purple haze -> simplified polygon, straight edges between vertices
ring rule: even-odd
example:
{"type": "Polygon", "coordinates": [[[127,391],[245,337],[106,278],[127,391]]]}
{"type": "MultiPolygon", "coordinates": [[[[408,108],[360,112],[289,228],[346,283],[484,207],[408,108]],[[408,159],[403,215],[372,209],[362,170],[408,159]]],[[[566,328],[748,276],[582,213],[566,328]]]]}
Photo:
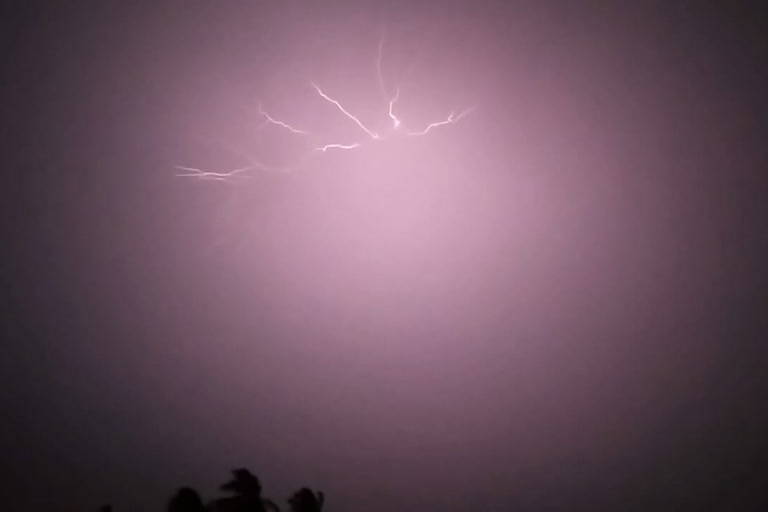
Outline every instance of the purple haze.
{"type": "Polygon", "coordinates": [[[53,478],[82,510],[110,499],[122,510],[160,507],[178,485],[195,485],[209,498],[230,468],[245,465],[263,478],[267,494],[280,501],[301,484],[323,489],[334,512],[369,510],[372,498],[384,510],[461,510],[564,509],[582,502],[616,511],[629,500],[647,511],[669,503],[690,504],[717,479],[695,458],[703,449],[727,468],[743,467],[716,440],[734,429],[717,410],[737,401],[722,386],[741,375],[716,316],[748,280],[722,241],[745,227],[720,173],[750,131],[738,115],[747,108],[706,74],[708,64],[677,59],[700,42],[697,30],[659,21],[652,10],[615,5],[603,11],[451,2],[321,7],[321,3],[215,3],[148,9],[95,10],[96,23],[69,21],[68,45],[53,51],[59,95],[78,94],[77,118],[62,106],[44,112],[62,146],[88,146],[55,181],[67,206],[58,206],[77,232],[50,230],[35,255],[53,251],[61,257],[43,274],[60,285],[32,300],[61,312],[47,320],[62,341],[37,350],[57,368],[46,383],[63,390],[28,399],[31,421],[55,424],[66,441],[40,451],[40,460],[60,459],[72,472],[38,468],[35,478],[53,478]],[[302,161],[300,168],[285,174],[254,173],[242,184],[208,182],[174,176],[174,164],[223,171],[247,164],[250,157],[278,167],[302,161]],[[408,127],[418,128],[472,106],[472,114],[418,138],[392,132],[376,69],[377,49],[383,36],[383,75],[389,92],[402,87],[395,111],[408,127]],[[274,117],[360,148],[313,154],[302,137],[263,122],[258,103],[274,117]],[[312,89],[313,81],[384,137],[375,142],[312,89]],[[81,55],[83,74],[71,77],[72,55],[81,55]]]}

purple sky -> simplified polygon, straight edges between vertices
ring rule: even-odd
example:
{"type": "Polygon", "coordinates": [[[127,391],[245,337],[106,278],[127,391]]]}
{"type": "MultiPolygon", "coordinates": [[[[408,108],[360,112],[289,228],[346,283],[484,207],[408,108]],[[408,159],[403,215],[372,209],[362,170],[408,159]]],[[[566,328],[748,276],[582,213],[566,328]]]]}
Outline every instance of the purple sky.
{"type": "Polygon", "coordinates": [[[766,107],[765,45],[757,12],[746,5],[722,13],[652,2],[634,8],[617,1],[590,9],[573,2],[438,2],[325,3],[321,2],[167,2],[152,7],[60,4],[9,7],[3,14],[2,150],[6,157],[1,226],[12,242],[2,261],[1,288],[7,289],[0,355],[0,394],[7,418],[0,430],[0,464],[9,490],[0,503],[10,509],[92,509],[109,500],[120,510],[157,510],[180,485],[192,485],[210,499],[233,467],[246,466],[262,477],[267,493],[279,501],[304,484],[326,491],[330,511],[389,510],[660,510],[671,504],[686,509],[750,510],[767,499],[759,490],[765,478],[764,360],[758,357],[765,330],[758,301],[765,280],[760,202],[766,160],[759,134],[766,107]],[[283,174],[251,172],[245,182],[221,183],[176,176],[175,164],[222,172],[249,164],[249,159],[294,170],[283,174]],[[377,78],[377,51],[382,40],[382,75],[389,93],[400,87],[396,111],[404,125],[394,132],[377,78]],[[312,81],[383,137],[375,141],[311,88],[312,81]],[[473,113],[420,137],[405,135],[470,106],[473,113]],[[313,133],[309,138],[263,123],[258,104],[271,115],[313,133]],[[313,144],[361,143],[355,150],[312,151],[313,144]]]}

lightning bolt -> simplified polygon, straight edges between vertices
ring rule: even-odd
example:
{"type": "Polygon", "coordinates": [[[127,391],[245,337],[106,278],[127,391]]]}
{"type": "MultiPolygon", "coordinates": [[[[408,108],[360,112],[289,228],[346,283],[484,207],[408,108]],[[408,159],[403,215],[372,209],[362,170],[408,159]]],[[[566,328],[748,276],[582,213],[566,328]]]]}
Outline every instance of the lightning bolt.
{"type": "Polygon", "coordinates": [[[383,36],[378,45],[377,68],[377,74],[379,87],[381,92],[383,96],[387,95],[386,89],[383,77],[381,63],[382,65],[383,47],[384,41],[383,36]]]}
{"type": "Polygon", "coordinates": [[[400,125],[400,121],[395,114],[392,113],[392,108],[397,100],[400,96],[400,88],[398,87],[395,91],[395,95],[389,102],[389,118],[392,119],[392,123],[396,131],[400,125]]]}
{"type": "Polygon", "coordinates": [[[290,168],[279,168],[267,165],[257,160],[246,150],[231,142],[223,141],[222,144],[229,150],[240,157],[246,160],[250,164],[247,168],[255,171],[257,170],[269,173],[285,173],[290,172],[290,168]]]}
{"type": "MultiPolygon", "coordinates": [[[[249,173],[258,171],[269,172],[290,172],[291,168],[274,168],[257,161],[241,150],[231,147],[235,151],[250,164],[227,172],[214,172],[186,166],[175,166],[178,172],[176,176],[196,179],[228,182],[250,178],[249,173]]],[[[392,123],[394,130],[398,130],[404,123],[394,112],[394,108],[400,97],[402,83],[396,88],[393,96],[388,93],[382,70],[384,39],[383,35],[378,44],[378,51],[376,61],[378,84],[383,97],[388,101],[388,109],[387,114],[392,123]]],[[[378,140],[382,137],[377,133],[367,128],[360,119],[345,109],[339,101],[329,96],[314,82],[309,82],[313,88],[322,99],[332,104],[345,116],[351,120],[373,140],[378,140]]],[[[422,131],[415,131],[405,132],[409,136],[424,136],[433,129],[438,127],[457,123],[475,109],[472,107],[457,114],[453,112],[445,119],[429,123],[422,131]]],[[[258,113],[265,118],[263,125],[271,124],[299,136],[312,136],[312,132],[298,128],[282,120],[272,117],[258,102],[258,113]]],[[[314,152],[324,153],[330,150],[352,150],[362,146],[362,142],[356,142],[351,144],[333,143],[315,147],[309,153],[305,154],[293,168],[300,167],[307,161],[314,152]]]]}
{"type": "Polygon", "coordinates": [[[326,95],[314,82],[310,83],[320,96],[327,101],[333,104],[345,115],[352,120],[364,131],[373,139],[375,140],[379,139],[379,135],[375,133],[370,130],[356,117],[350,113],[336,100],[326,95]]]}
{"type": "Polygon", "coordinates": [[[329,144],[319,147],[313,149],[320,151],[325,152],[329,149],[342,149],[347,150],[354,149],[361,146],[359,143],[349,144],[351,145],[337,144],[329,144]]]}
{"type": "Polygon", "coordinates": [[[468,109],[464,111],[455,116],[455,113],[451,113],[448,118],[442,121],[430,123],[424,130],[417,132],[409,132],[408,135],[411,136],[421,136],[426,134],[433,128],[450,124],[453,124],[457,122],[462,118],[469,114],[473,109],[468,109]]]}
{"type": "Polygon", "coordinates": [[[309,132],[295,128],[288,124],[282,121],[272,118],[267,112],[263,110],[261,105],[259,102],[258,109],[260,114],[264,116],[267,120],[267,122],[287,129],[293,133],[305,135],[310,133],[309,132]]]}
{"type": "Polygon", "coordinates": [[[195,168],[183,166],[173,166],[178,170],[186,172],[182,173],[176,174],[177,177],[195,177],[204,180],[209,180],[230,182],[235,178],[245,178],[248,177],[243,174],[255,169],[250,166],[236,169],[226,172],[210,172],[195,168]]]}

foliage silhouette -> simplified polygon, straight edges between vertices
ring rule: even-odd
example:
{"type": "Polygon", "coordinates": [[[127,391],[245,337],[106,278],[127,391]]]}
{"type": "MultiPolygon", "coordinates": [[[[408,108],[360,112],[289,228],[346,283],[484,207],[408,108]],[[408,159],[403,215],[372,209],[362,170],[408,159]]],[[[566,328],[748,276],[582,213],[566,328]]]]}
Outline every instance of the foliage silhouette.
{"type": "Polygon", "coordinates": [[[296,492],[288,501],[289,503],[291,512],[321,512],[324,502],[324,493],[320,491],[316,493],[310,489],[305,487],[296,492]]]}
{"type": "MultiPolygon", "coordinates": [[[[221,490],[234,493],[233,496],[217,498],[205,504],[199,493],[190,487],[181,487],[170,499],[167,506],[167,512],[280,512],[280,507],[273,501],[262,496],[262,488],[260,480],[246,468],[232,469],[233,479],[219,486],[221,490]]],[[[324,504],[324,493],[320,491],[314,491],[307,487],[302,487],[287,499],[290,512],[321,512],[324,504]]],[[[112,507],[109,503],[99,508],[100,512],[112,512],[112,507]]]]}
{"type": "Polygon", "coordinates": [[[176,495],[173,496],[170,501],[167,508],[168,512],[203,512],[205,509],[199,494],[195,490],[188,487],[183,487],[177,491],[176,495]]]}
{"type": "Polygon", "coordinates": [[[232,471],[234,479],[220,486],[221,490],[234,492],[235,496],[217,499],[211,502],[207,507],[210,512],[279,512],[280,508],[271,500],[262,497],[262,487],[259,479],[247,469],[243,468],[239,468],[232,471]]]}

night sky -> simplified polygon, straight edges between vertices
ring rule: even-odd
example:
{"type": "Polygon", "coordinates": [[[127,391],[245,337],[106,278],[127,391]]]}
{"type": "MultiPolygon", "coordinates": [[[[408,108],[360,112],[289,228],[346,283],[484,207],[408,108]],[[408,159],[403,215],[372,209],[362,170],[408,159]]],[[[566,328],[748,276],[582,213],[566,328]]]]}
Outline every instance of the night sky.
{"type": "Polygon", "coordinates": [[[303,485],[324,490],[328,511],[759,510],[768,505],[768,426],[766,278],[766,116],[768,112],[768,18],[757,1],[716,8],[697,2],[410,2],[376,2],[10,2],[0,7],[0,234],[0,508],[8,510],[91,510],[111,502],[117,511],[161,510],[178,486],[192,485],[210,500],[235,467],[248,467],[262,478],[266,494],[279,502],[303,485]],[[243,181],[223,182],[176,176],[178,164],[223,173],[257,159],[290,172],[250,172],[243,181]],[[331,140],[361,143],[355,150],[316,151],[301,136],[264,122],[258,107],[331,140]],[[416,137],[390,129],[386,96],[398,88],[402,123],[418,128],[471,107],[461,120],[416,137]],[[373,140],[312,89],[314,81],[385,137],[373,140]],[[379,44],[384,88],[376,82],[379,44]]]}

